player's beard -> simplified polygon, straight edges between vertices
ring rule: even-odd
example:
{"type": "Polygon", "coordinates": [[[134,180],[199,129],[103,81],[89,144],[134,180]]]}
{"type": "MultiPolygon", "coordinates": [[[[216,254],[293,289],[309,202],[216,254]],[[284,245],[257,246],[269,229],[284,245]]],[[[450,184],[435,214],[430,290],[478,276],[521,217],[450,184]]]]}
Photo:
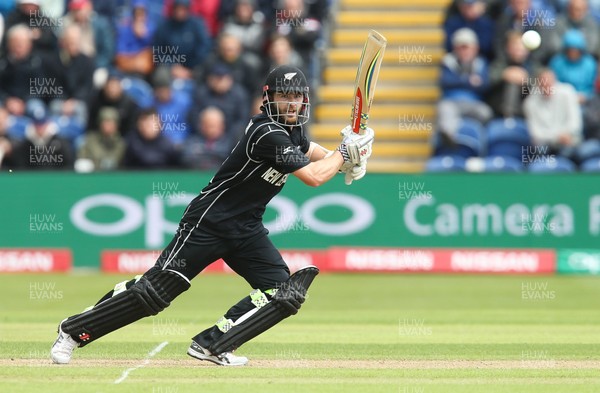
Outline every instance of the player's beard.
{"type": "Polygon", "coordinates": [[[302,104],[296,104],[295,109],[291,109],[292,103],[285,103],[282,108],[279,103],[277,106],[278,113],[277,115],[277,119],[280,124],[285,124],[291,126],[295,126],[299,125],[299,114],[302,104]]]}

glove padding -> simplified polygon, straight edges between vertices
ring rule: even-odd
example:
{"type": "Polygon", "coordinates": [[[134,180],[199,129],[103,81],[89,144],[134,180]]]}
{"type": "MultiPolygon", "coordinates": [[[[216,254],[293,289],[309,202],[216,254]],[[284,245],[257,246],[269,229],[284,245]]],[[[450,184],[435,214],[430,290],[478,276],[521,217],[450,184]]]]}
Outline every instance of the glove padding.
{"type": "Polygon", "coordinates": [[[351,185],[354,180],[359,180],[363,178],[365,176],[366,172],[367,161],[365,159],[360,165],[356,166],[354,166],[345,171],[345,184],[347,185],[351,185]]]}
{"type": "Polygon", "coordinates": [[[346,164],[350,164],[342,168],[348,170],[351,166],[359,165],[370,157],[372,153],[372,143],[374,139],[374,132],[371,128],[367,128],[364,134],[355,134],[350,126],[346,126],[341,132],[343,136],[342,142],[338,148],[343,157],[346,164]]]}

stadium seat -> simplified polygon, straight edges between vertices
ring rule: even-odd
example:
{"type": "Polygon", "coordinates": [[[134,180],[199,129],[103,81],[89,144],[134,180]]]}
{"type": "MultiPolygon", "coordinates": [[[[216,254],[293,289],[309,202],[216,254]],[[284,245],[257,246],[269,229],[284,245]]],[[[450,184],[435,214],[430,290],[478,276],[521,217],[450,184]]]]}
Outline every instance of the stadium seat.
{"type": "Polygon", "coordinates": [[[486,128],[487,132],[487,156],[499,156],[510,157],[522,161],[523,152],[531,143],[531,139],[525,122],[522,119],[509,118],[505,119],[496,119],[489,122],[486,128]]]}
{"type": "Polygon", "coordinates": [[[558,156],[548,156],[543,159],[537,160],[528,165],[528,171],[532,173],[551,173],[570,172],[574,172],[576,168],[575,164],[570,160],[564,157],[558,156]]]}
{"type": "Polygon", "coordinates": [[[19,140],[24,139],[26,129],[28,125],[32,124],[31,119],[25,116],[9,116],[7,130],[7,134],[12,137],[19,140]]]}
{"type": "Polygon", "coordinates": [[[124,91],[127,95],[133,99],[140,108],[145,109],[150,108],[153,104],[154,99],[154,95],[153,90],[150,84],[143,80],[138,78],[126,77],[121,82],[124,91]]]}
{"type": "Polygon", "coordinates": [[[585,161],[581,164],[580,168],[582,172],[600,172],[600,157],[595,157],[597,158],[592,158],[585,161]]]}
{"type": "Polygon", "coordinates": [[[589,160],[593,158],[600,158],[600,141],[595,139],[591,139],[583,142],[575,149],[574,157],[578,163],[582,163],[589,160]]]}
{"type": "Polygon", "coordinates": [[[483,127],[478,121],[467,118],[463,119],[454,139],[456,146],[443,145],[438,134],[436,134],[434,141],[435,151],[434,156],[459,156],[465,158],[480,156],[483,152],[483,127]]]}
{"type": "Polygon", "coordinates": [[[519,172],[524,170],[523,166],[522,161],[508,156],[490,156],[483,158],[484,167],[483,170],[485,172],[519,172]]]}
{"type": "Polygon", "coordinates": [[[464,172],[466,165],[466,161],[464,157],[458,156],[434,156],[427,161],[426,168],[426,172],[464,172]]]}

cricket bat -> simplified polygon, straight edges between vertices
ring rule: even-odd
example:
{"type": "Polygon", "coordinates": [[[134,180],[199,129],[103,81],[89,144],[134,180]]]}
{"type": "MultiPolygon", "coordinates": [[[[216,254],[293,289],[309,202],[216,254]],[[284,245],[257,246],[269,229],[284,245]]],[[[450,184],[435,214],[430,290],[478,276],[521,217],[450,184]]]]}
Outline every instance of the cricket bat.
{"type": "Polygon", "coordinates": [[[363,134],[368,122],[370,109],[373,99],[376,85],[387,42],[386,38],[375,30],[371,30],[364,45],[357,71],[354,88],[354,98],[351,116],[351,126],[354,133],[363,134]]]}

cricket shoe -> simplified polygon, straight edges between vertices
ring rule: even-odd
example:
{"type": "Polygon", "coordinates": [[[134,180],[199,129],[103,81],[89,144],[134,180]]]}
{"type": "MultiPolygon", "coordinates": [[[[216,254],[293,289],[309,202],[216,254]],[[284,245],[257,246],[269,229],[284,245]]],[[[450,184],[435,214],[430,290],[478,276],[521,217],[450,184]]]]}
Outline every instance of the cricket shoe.
{"type": "Polygon", "coordinates": [[[230,352],[225,352],[218,355],[212,354],[208,349],[204,348],[198,344],[193,340],[187,352],[188,355],[197,359],[209,361],[219,365],[226,366],[242,366],[248,364],[248,359],[245,357],[237,356],[230,352]]]}
{"type": "Polygon", "coordinates": [[[59,364],[67,364],[70,360],[74,349],[80,345],[68,334],[63,331],[61,326],[66,319],[59,324],[57,331],[58,336],[51,349],[51,357],[54,363],[59,364]]]}

